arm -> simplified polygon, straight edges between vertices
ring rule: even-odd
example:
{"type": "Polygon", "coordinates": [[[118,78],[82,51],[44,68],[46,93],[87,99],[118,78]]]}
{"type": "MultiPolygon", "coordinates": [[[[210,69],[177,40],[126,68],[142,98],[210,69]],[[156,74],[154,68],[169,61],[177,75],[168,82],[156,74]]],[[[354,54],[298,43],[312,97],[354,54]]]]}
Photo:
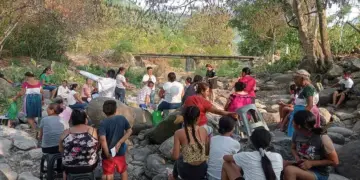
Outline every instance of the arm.
{"type": "Polygon", "coordinates": [[[84,76],[97,82],[101,77],[85,71],[80,70],[79,73],[80,74],[84,76]]]}
{"type": "Polygon", "coordinates": [[[0,77],[3,79],[8,82],[8,83],[13,84],[13,81],[10,80],[4,77],[0,77]]]}
{"type": "Polygon", "coordinates": [[[18,100],[16,99],[24,95],[26,90],[25,88],[22,88],[20,92],[18,93],[17,94],[13,99],[13,101],[14,101],[18,100]]]}
{"type": "Polygon", "coordinates": [[[41,140],[43,135],[43,128],[40,128],[39,135],[38,134],[38,139],[41,140]]]}
{"type": "Polygon", "coordinates": [[[84,102],[80,97],[78,93],[77,93],[73,95],[76,100],[80,103],[84,103],[84,102]]]}
{"type": "Polygon", "coordinates": [[[101,135],[100,138],[100,143],[103,150],[103,152],[108,159],[111,159],[112,157],[109,152],[109,150],[108,145],[106,140],[106,136],[101,135]]]}
{"type": "Polygon", "coordinates": [[[333,85],[330,87],[333,88],[339,86],[339,83],[337,83],[333,85]]]}
{"type": "Polygon", "coordinates": [[[126,132],[124,136],[119,140],[115,146],[116,150],[116,152],[120,149],[121,145],[130,137],[132,133],[132,129],[130,127],[127,131],[126,129],[126,132]]]}
{"type": "Polygon", "coordinates": [[[291,145],[291,153],[294,157],[296,161],[296,162],[300,161],[300,157],[299,157],[296,149],[296,145],[297,144],[293,143],[291,145]]]}
{"type": "Polygon", "coordinates": [[[234,155],[225,155],[223,158],[224,162],[235,162],[233,156],[234,155]]]}
{"type": "Polygon", "coordinates": [[[63,143],[62,143],[65,137],[69,132],[69,129],[68,129],[64,131],[61,136],[59,140],[59,152],[62,153],[64,152],[64,148],[63,143]]]}
{"type": "Polygon", "coordinates": [[[214,106],[212,106],[209,110],[209,112],[220,115],[225,116],[227,116],[233,114],[233,113],[226,111],[218,109],[214,106]]]}
{"type": "Polygon", "coordinates": [[[178,135],[177,131],[174,136],[174,145],[172,153],[172,156],[173,160],[177,160],[179,158],[180,154],[180,140],[178,136],[178,135]]]}
{"type": "Polygon", "coordinates": [[[227,101],[224,107],[224,110],[227,111],[229,107],[230,103],[230,96],[227,100],[227,101]]]}
{"type": "Polygon", "coordinates": [[[337,155],[336,151],[334,151],[332,152],[326,156],[328,158],[323,160],[319,160],[309,161],[311,162],[311,166],[313,167],[320,166],[337,166],[339,163],[338,155],[337,155]]]}
{"type": "Polygon", "coordinates": [[[146,95],[145,99],[145,103],[146,105],[150,104],[150,95],[146,95]]]}
{"type": "Polygon", "coordinates": [[[313,97],[314,96],[309,96],[307,99],[307,103],[306,110],[311,111],[311,109],[312,109],[314,104],[313,97]]]}

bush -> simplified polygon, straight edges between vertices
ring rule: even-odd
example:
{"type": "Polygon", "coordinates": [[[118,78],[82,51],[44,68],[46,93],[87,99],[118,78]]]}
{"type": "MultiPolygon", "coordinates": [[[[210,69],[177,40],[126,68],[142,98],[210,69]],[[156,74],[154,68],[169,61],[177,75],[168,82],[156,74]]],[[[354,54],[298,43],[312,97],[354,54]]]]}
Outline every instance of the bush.
{"type": "Polygon", "coordinates": [[[297,67],[300,62],[300,60],[298,59],[291,59],[287,56],[284,56],[278,61],[272,64],[265,64],[255,67],[254,70],[255,73],[271,73],[269,74],[278,73],[283,73],[287,71],[292,70],[297,67]]]}
{"type": "Polygon", "coordinates": [[[135,85],[137,88],[141,88],[143,86],[142,82],[142,78],[143,76],[146,72],[144,68],[138,69],[140,68],[133,68],[129,67],[125,74],[125,77],[127,77],[130,83],[135,85]]]}

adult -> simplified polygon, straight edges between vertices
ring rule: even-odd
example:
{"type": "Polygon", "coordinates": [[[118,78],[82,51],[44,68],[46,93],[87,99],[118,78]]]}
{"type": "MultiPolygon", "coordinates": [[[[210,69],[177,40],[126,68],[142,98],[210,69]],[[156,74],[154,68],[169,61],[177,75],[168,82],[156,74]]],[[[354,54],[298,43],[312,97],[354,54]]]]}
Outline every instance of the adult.
{"type": "Polygon", "coordinates": [[[319,127],[321,126],[320,121],[320,113],[318,107],[316,106],[318,99],[318,93],[317,93],[315,88],[311,83],[310,79],[310,75],[306,70],[300,69],[302,70],[297,70],[294,75],[294,81],[297,87],[300,87],[301,89],[298,94],[298,95],[295,100],[295,102],[294,109],[290,115],[290,119],[288,127],[288,136],[291,138],[294,130],[292,123],[293,119],[295,113],[301,110],[306,110],[310,111],[314,114],[316,118],[316,122],[315,127],[319,127]]]}
{"type": "Polygon", "coordinates": [[[140,108],[144,109],[144,110],[146,109],[148,109],[146,108],[150,106],[150,97],[152,89],[152,88],[154,85],[155,84],[151,81],[149,81],[148,84],[143,87],[138,93],[137,98],[137,102],[140,108]]]}
{"type": "Polygon", "coordinates": [[[58,87],[57,93],[57,97],[59,97],[63,99],[66,99],[70,91],[68,87],[68,82],[65,80],[63,80],[62,85],[58,87]]]}
{"type": "Polygon", "coordinates": [[[99,146],[97,130],[92,127],[87,125],[87,116],[85,112],[78,110],[74,110],[71,115],[72,127],[64,131],[60,138],[59,146],[59,150],[63,155],[62,161],[64,168],[64,179],[66,179],[66,174],[71,173],[71,174],[86,173],[93,172],[97,166],[98,162],[98,154],[99,146]]]}
{"type": "Polygon", "coordinates": [[[215,136],[211,138],[210,150],[208,163],[207,176],[208,180],[219,180],[221,179],[221,175],[223,162],[223,157],[224,155],[235,154],[240,151],[240,143],[232,138],[230,137],[233,133],[234,128],[235,124],[235,121],[230,117],[229,117],[224,116],[220,118],[219,123],[219,131],[220,135],[215,136]]]}
{"type": "Polygon", "coordinates": [[[207,125],[208,120],[205,113],[209,112],[220,115],[225,116],[234,116],[237,114],[233,112],[230,112],[218,109],[214,106],[207,99],[209,95],[209,87],[207,83],[200,82],[202,83],[197,83],[195,88],[196,90],[196,95],[191,96],[187,98],[183,105],[185,108],[191,106],[196,106],[199,108],[200,112],[200,116],[197,122],[197,126],[202,126],[207,130],[209,137],[212,133],[212,128],[208,126],[207,125]]]}
{"type": "Polygon", "coordinates": [[[54,73],[51,67],[49,66],[45,68],[40,76],[40,80],[43,86],[44,91],[45,90],[49,90],[51,94],[51,98],[52,100],[55,96],[57,90],[57,86],[52,83],[51,76],[54,73]]]}
{"type": "Polygon", "coordinates": [[[156,78],[153,74],[153,68],[151,67],[147,67],[147,74],[144,75],[142,79],[143,84],[145,85],[150,81],[152,81],[154,84],[150,97],[150,100],[151,104],[155,104],[155,87],[157,80],[156,82],[156,78]]]}
{"type": "Polygon", "coordinates": [[[230,95],[225,105],[224,110],[226,110],[232,112],[236,112],[236,110],[242,107],[252,103],[253,98],[249,96],[249,94],[245,91],[246,85],[245,83],[241,82],[236,82],[235,85],[235,92],[230,95]]]}
{"type": "Polygon", "coordinates": [[[190,179],[205,180],[207,171],[206,154],[206,148],[205,144],[207,144],[208,140],[206,129],[202,128],[197,125],[197,121],[200,115],[200,111],[198,107],[190,106],[185,109],[184,118],[184,124],[183,128],[176,131],[174,135],[174,146],[172,154],[173,159],[176,160],[174,165],[173,174],[169,176],[169,179],[178,179],[179,175],[181,177],[179,178],[188,180],[190,179]]]}
{"type": "Polygon", "coordinates": [[[222,180],[280,180],[281,171],[283,170],[283,160],[281,154],[266,151],[270,144],[271,140],[271,136],[270,132],[263,128],[256,128],[253,132],[250,138],[251,141],[257,151],[249,152],[240,152],[234,155],[225,155],[223,158],[224,160],[222,172],[222,180]]]}
{"type": "Polygon", "coordinates": [[[332,105],[334,108],[338,108],[342,103],[349,99],[349,95],[354,84],[353,80],[351,78],[351,72],[347,71],[344,71],[342,79],[339,82],[332,86],[333,87],[339,87],[339,89],[334,92],[333,95],[333,101],[332,105]]]}
{"type": "Polygon", "coordinates": [[[203,77],[199,75],[195,75],[193,80],[191,84],[190,84],[188,88],[185,89],[183,98],[182,99],[182,103],[184,103],[187,98],[188,97],[196,94],[196,91],[195,86],[198,85],[196,84],[202,82],[203,81],[203,77]]]}
{"type": "Polygon", "coordinates": [[[79,109],[84,110],[86,108],[87,104],[87,103],[83,101],[80,97],[79,93],[77,91],[78,84],[73,84],[71,85],[70,86],[70,91],[68,95],[67,100],[68,106],[72,109],[79,109]]]}
{"type": "Polygon", "coordinates": [[[291,165],[287,162],[283,163],[286,165],[284,172],[284,179],[289,180],[296,180],[300,179],[313,180],[327,180],[329,176],[330,170],[330,166],[335,166],[339,164],[339,160],[336,152],[332,142],[328,135],[320,128],[314,128],[317,120],[313,114],[310,111],[302,110],[295,113],[294,118],[293,125],[295,129],[292,139],[291,152],[295,158],[296,162],[291,165]]]}
{"type": "Polygon", "coordinates": [[[13,98],[13,101],[15,101],[20,97],[24,95],[25,95],[24,100],[23,107],[23,111],[26,115],[27,119],[27,121],[31,127],[32,130],[34,131],[36,128],[35,122],[35,118],[41,118],[42,114],[42,96],[43,90],[40,81],[36,80],[34,74],[30,72],[26,72],[25,75],[25,81],[22,85],[21,91],[13,98]]]}
{"type": "Polygon", "coordinates": [[[125,71],[126,72],[124,67],[120,67],[118,70],[116,78],[116,83],[115,96],[120,102],[124,103],[126,102],[125,98],[126,90],[127,88],[131,88],[130,84],[126,81],[125,75],[125,71]]]}
{"type": "Polygon", "coordinates": [[[241,77],[239,78],[238,82],[242,82],[246,85],[245,90],[248,94],[249,96],[253,98],[253,103],[255,103],[255,99],[256,95],[255,91],[256,89],[256,79],[251,76],[251,72],[250,68],[246,67],[242,69],[241,77]]]}
{"type": "Polygon", "coordinates": [[[162,96],[164,97],[163,101],[158,105],[158,110],[160,111],[172,109],[176,109],[180,107],[181,107],[181,101],[182,97],[184,94],[184,88],[182,84],[176,81],[176,76],[174,72],[170,72],[168,75],[168,82],[166,82],[160,90],[159,96],[161,97],[162,96]]]}
{"type": "Polygon", "coordinates": [[[213,102],[215,98],[215,93],[214,95],[213,89],[216,89],[217,87],[217,78],[215,70],[211,64],[206,64],[207,71],[206,72],[206,81],[209,85],[210,95],[210,100],[213,102]]]}
{"type": "Polygon", "coordinates": [[[86,83],[82,86],[81,93],[81,97],[82,101],[89,103],[91,101],[92,97],[92,93],[94,90],[93,84],[93,80],[89,78],[86,78],[86,83]]]}

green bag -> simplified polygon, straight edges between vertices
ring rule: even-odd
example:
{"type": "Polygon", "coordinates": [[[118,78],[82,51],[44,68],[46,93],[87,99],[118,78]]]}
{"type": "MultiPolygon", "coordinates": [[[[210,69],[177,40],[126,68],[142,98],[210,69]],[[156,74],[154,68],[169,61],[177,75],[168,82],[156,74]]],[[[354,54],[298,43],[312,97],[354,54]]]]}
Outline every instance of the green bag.
{"type": "Polygon", "coordinates": [[[152,122],[153,126],[157,126],[162,120],[161,111],[154,111],[152,114],[152,122]]]}
{"type": "Polygon", "coordinates": [[[11,120],[15,120],[17,117],[18,113],[17,104],[16,102],[12,102],[10,105],[9,109],[8,110],[8,118],[11,120]]]}

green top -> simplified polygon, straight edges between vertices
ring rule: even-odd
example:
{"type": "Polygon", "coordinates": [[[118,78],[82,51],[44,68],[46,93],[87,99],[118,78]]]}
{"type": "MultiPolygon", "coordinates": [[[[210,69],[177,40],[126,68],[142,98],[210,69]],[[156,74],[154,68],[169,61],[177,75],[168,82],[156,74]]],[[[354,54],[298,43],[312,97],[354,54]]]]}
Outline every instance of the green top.
{"type": "Polygon", "coordinates": [[[49,76],[44,73],[44,75],[43,73],[40,77],[41,82],[45,81],[43,82],[46,84],[50,84],[51,79],[50,76],[49,76]]]}

